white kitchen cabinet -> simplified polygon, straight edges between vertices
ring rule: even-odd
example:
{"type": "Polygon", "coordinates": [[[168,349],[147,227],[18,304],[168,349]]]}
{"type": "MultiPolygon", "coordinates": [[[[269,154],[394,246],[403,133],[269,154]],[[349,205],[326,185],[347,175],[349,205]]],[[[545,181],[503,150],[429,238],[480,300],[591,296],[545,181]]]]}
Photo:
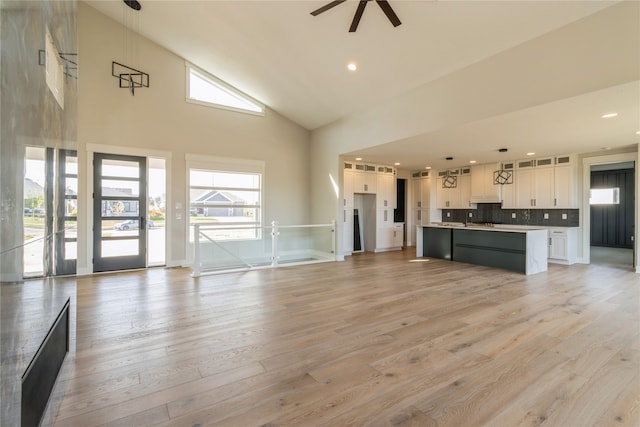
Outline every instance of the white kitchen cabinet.
{"type": "Polygon", "coordinates": [[[517,170],[513,171],[513,184],[506,184],[502,186],[503,208],[527,209],[578,209],[576,175],[577,174],[574,156],[560,156],[553,158],[533,159],[517,162],[517,170]]]}
{"type": "Polygon", "coordinates": [[[411,210],[422,209],[429,209],[430,200],[431,172],[426,170],[424,171],[417,171],[412,173],[412,180],[411,182],[412,188],[411,210]]]}
{"type": "Polygon", "coordinates": [[[570,227],[568,228],[550,228],[548,231],[548,245],[549,243],[548,261],[550,262],[570,265],[575,263],[577,259],[577,232],[578,228],[574,227],[570,227]]]}
{"type": "Polygon", "coordinates": [[[416,227],[430,224],[430,211],[431,201],[430,203],[431,193],[432,171],[428,170],[419,170],[411,173],[411,199],[410,203],[411,209],[411,219],[409,231],[412,234],[406,238],[410,241],[415,242],[415,233],[416,227]]]}
{"type": "Polygon", "coordinates": [[[353,208],[354,196],[354,164],[349,162],[345,162],[343,172],[343,208],[353,208]]]}
{"type": "Polygon", "coordinates": [[[403,223],[393,223],[393,211],[388,216],[390,222],[384,221],[383,217],[381,219],[381,213],[383,216],[385,211],[378,211],[378,220],[379,218],[378,226],[376,230],[376,247],[375,252],[381,252],[402,249],[404,238],[403,229],[404,231],[403,223]]]}
{"type": "Polygon", "coordinates": [[[353,191],[354,193],[371,194],[376,194],[377,184],[376,166],[367,164],[355,164],[354,177],[354,184],[353,191]]]}
{"type": "Polygon", "coordinates": [[[501,191],[502,186],[494,183],[494,172],[500,169],[500,163],[492,163],[490,164],[478,165],[471,167],[471,190],[470,201],[473,203],[498,203],[502,202],[501,191]]]}
{"type": "Polygon", "coordinates": [[[375,251],[378,252],[398,249],[402,248],[403,240],[402,228],[398,229],[397,225],[394,221],[393,209],[386,209],[382,210],[377,210],[376,215],[376,246],[375,251]]]}
{"type": "Polygon", "coordinates": [[[518,167],[514,174],[514,181],[513,188],[507,189],[507,194],[505,198],[506,204],[503,203],[503,207],[509,208],[534,209],[554,208],[555,200],[555,190],[553,158],[543,160],[542,166],[538,166],[535,159],[517,162],[518,167]],[[515,195],[515,205],[511,205],[513,201],[515,195]],[[508,193],[513,190],[515,194],[508,193]],[[552,163],[547,164],[548,161],[552,163]]]}
{"type": "Polygon", "coordinates": [[[470,201],[471,193],[471,184],[470,167],[446,171],[439,171],[436,186],[436,207],[439,209],[467,209],[472,206],[470,201]]]}
{"type": "Polygon", "coordinates": [[[577,184],[576,178],[577,174],[577,165],[572,156],[561,156],[556,158],[556,165],[554,170],[555,174],[554,179],[554,183],[555,201],[554,205],[556,208],[573,209],[578,209],[577,184]]]}
{"type": "Polygon", "coordinates": [[[394,248],[401,248],[404,243],[404,223],[394,223],[390,230],[391,230],[391,246],[394,248]]]}
{"type": "Polygon", "coordinates": [[[353,252],[354,248],[354,226],[353,215],[354,211],[353,208],[348,208],[343,210],[343,255],[349,255],[353,252]]]}
{"type": "Polygon", "coordinates": [[[468,209],[473,207],[471,201],[471,181],[470,168],[466,168],[462,170],[467,172],[461,174],[458,180],[459,184],[457,203],[455,208],[460,209],[468,209]]]}
{"type": "Polygon", "coordinates": [[[517,207],[522,209],[529,208],[554,208],[554,168],[532,168],[530,169],[521,169],[516,171],[515,183],[516,187],[516,199],[517,207]]]}
{"type": "Polygon", "coordinates": [[[377,178],[376,187],[377,209],[396,209],[396,182],[395,171],[393,168],[386,166],[377,166],[377,172],[376,176],[377,178]]]}

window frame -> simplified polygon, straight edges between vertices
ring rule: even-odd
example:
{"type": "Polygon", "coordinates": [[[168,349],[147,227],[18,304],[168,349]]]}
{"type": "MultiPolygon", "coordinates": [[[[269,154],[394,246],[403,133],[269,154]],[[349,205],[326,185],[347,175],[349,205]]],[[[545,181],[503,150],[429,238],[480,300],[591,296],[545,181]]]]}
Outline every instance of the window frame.
{"type": "Polygon", "coordinates": [[[211,74],[199,67],[189,62],[185,62],[185,69],[186,91],[185,96],[186,102],[194,104],[242,113],[259,116],[265,116],[266,106],[252,97],[211,74]],[[199,77],[209,82],[221,90],[226,91],[237,97],[241,98],[248,102],[253,104],[261,110],[257,111],[233,106],[195,99],[190,96],[191,78],[192,72],[199,77]]]}
{"type": "MultiPolygon", "coordinates": [[[[259,198],[259,218],[254,219],[255,227],[258,231],[258,235],[253,238],[245,238],[231,239],[225,240],[236,242],[250,240],[262,240],[262,234],[261,230],[264,226],[265,210],[264,204],[265,194],[265,161],[225,158],[202,155],[186,154],[186,175],[187,191],[186,210],[185,214],[187,218],[186,223],[188,232],[186,233],[187,239],[187,244],[193,244],[192,239],[192,234],[190,230],[192,226],[190,211],[192,207],[191,204],[191,191],[192,187],[202,187],[197,185],[192,186],[191,181],[191,170],[197,170],[227,173],[250,174],[258,174],[260,179],[259,198]]],[[[237,225],[238,223],[233,222],[228,225],[237,225]]]]}
{"type": "Polygon", "coordinates": [[[589,206],[615,206],[620,204],[620,187],[607,187],[605,188],[594,188],[590,189],[589,206]],[[593,198],[593,191],[607,191],[611,193],[611,197],[612,201],[610,202],[598,201],[592,202],[593,198]]]}

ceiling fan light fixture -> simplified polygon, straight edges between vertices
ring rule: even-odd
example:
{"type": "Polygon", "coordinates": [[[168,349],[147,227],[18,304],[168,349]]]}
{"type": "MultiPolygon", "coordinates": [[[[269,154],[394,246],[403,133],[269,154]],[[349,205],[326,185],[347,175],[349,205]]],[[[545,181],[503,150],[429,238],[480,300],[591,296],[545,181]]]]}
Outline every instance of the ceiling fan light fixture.
{"type": "Polygon", "coordinates": [[[351,71],[356,71],[357,69],[358,68],[356,63],[352,62],[351,62],[347,64],[347,69],[351,71]]]}
{"type": "Polygon", "coordinates": [[[141,7],[141,3],[137,0],[123,0],[123,1],[127,6],[136,11],[140,11],[142,6],[141,7]]]}
{"type": "MultiPolygon", "coordinates": [[[[394,28],[402,24],[400,20],[387,0],[376,0],[376,2],[394,28]]],[[[348,32],[356,32],[366,6],[370,0],[360,0],[348,32]]],[[[336,0],[330,2],[319,8],[311,12],[311,16],[316,16],[336,6],[345,2],[347,0],[336,0]]]]}

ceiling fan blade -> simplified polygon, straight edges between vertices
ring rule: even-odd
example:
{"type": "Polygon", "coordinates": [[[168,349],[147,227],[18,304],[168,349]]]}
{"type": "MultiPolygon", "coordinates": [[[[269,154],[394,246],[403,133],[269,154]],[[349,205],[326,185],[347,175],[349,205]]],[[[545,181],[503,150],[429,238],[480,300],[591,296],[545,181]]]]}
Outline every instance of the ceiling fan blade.
{"type": "Polygon", "coordinates": [[[387,0],[376,0],[377,3],[383,11],[394,27],[401,25],[401,22],[396,14],[387,0]]]}
{"type": "Polygon", "coordinates": [[[354,32],[356,31],[365,8],[368,2],[368,0],[361,0],[359,3],[358,7],[354,16],[349,32],[354,32]]]}
{"type": "Polygon", "coordinates": [[[335,0],[311,12],[311,15],[316,16],[340,4],[346,1],[347,0],[335,0]]]}

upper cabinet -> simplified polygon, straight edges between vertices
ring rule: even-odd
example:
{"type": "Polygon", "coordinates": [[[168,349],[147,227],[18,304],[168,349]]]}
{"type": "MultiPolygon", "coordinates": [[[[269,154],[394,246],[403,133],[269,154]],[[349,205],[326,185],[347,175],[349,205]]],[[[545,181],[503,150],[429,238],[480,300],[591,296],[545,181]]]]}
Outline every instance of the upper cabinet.
{"type": "Polygon", "coordinates": [[[376,169],[376,165],[364,164],[360,164],[356,163],[354,166],[354,184],[353,193],[376,194],[377,178],[376,169]]]}
{"type": "Polygon", "coordinates": [[[438,171],[436,186],[436,207],[439,209],[466,209],[471,207],[470,197],[471,197],[471,167],[462,168],[438,171]]]}
{"type": "Polygon", "coordinates": [[[430,212],[431,176],[431,171],[427,170],[422,170],[420,171],[415,171],[411,173],[412,180],[411,184],[412,188],[411,209],[414,225],[429,225],[430,212]]]}
{"type": "Polygon", "coordinates": [[[393,167],[379,165],[377,168],[376,198],[377,202],[377,209],[395,209],[397,204],[396,199],[396,182],[395,171],[393,167]]]}
{"type": "Polygon", "coordinates": [[[412,209],[429,209],[430,187],[431,182],[430,177],[430,171],[427,170],[423,171],[412,172],[412,209]]]}
{"type": "Polygon", "coordinates": [[[502,185],[496,183],[494,173],[501,169],[500,163],[492,163],[490,164],[478,165],[471,167],[471,192],[470,199],[471,203],[500,203],[502,200],[502,195],[501,193],[502,185]]]}
{"type": "Polygon", "coordinates": [[[578,208],[578,198],[577,183],[576,179],[577,175],[577,165],[573,156],[561,156],[556,158],[556,163],[554,171],[555,208],[560,208],[573,209],[578,208]]]}
{"type": "Polygon", "coordinates": [[[343,170],[343,207],[349,208],[353,208],[354,196],[354,163],[349,162],[345,162],[343,170]]]}
{"type": "Polygon", "coordinates": [[[515,169],[513,173],[513,184],[503,185],[503,208],[530,209],[530,208],[541,209],[577,208],[577,202],[575,162],[571,156],[562,156],[537,159],[531,159],[515,162],[515,169]]]}

